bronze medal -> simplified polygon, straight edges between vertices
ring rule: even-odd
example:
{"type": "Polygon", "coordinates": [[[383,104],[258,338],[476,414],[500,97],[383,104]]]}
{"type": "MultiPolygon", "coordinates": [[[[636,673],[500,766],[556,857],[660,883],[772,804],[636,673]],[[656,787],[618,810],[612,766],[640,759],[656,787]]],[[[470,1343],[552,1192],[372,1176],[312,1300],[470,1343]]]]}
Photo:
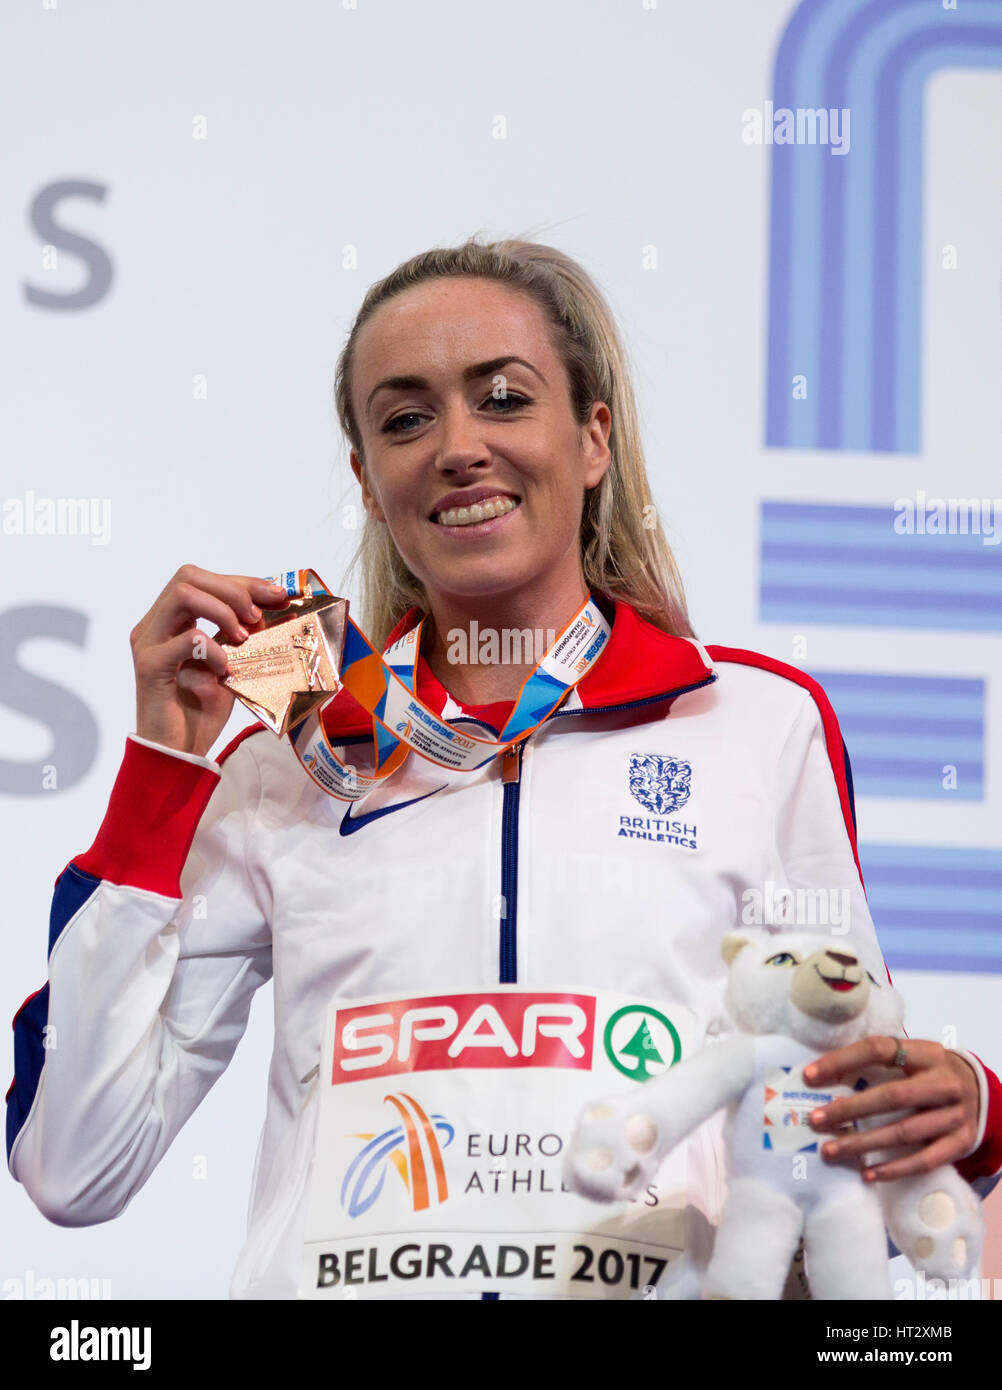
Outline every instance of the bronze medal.
{"type": "Polygon", "coordinates": [[[252,633],[242,644],[220,643],[227,651],[231,674],[221,681],[263,723],[280,737],[296,726],[341,689],[340,669],[348,607],[347,600],[326,594],[313,594],[309,587],[303,597],[291,597],[286,609],[262,611],[263,629],[252,633]]]}

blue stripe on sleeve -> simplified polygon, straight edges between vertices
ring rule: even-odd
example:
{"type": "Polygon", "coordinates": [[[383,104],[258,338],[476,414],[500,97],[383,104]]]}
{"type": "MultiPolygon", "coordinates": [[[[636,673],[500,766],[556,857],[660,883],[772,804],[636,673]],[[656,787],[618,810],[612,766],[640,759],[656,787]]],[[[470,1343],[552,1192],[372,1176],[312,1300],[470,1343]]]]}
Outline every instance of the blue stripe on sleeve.
{"type": "MultiPolygon", "coordinates": [[[[14,1084],[7,1101],[6,1124],[6,1143],[8,1162],[16,1138],[26,1120],[34,1101],[45,1060],[45,1030],[48,1018],[49,986],[47,981],[43,988],[28,999],[14,1018],[14,1084]]],[[[61,874],[56,884],[50,913],[48,947],[49,956],[63,930],[99,886],[101,879],[84,872],[70,862],[61,874]]]]}

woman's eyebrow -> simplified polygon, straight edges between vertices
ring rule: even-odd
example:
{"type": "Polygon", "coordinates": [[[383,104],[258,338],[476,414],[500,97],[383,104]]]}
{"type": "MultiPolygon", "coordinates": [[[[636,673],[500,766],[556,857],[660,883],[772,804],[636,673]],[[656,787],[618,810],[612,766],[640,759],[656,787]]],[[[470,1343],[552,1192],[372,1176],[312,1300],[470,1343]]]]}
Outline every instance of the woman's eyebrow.
{"type": "MultiPolygon", "coordinates": [[[[463,370],[463,381],[471,381],[487,375],[491,375],[510,363],[518,363],[534,373],[546,385],[545,377],[529,362],[515,355],[505,355],[472,365],[463,370]]],[[[426,389],[430,386],[426,379],[418,375],[407,374],[388,377],[379,382],[369,394],[366,405],[368,411],[374,397],[380,390],[389,389],[393,390],[426,389]]]]}

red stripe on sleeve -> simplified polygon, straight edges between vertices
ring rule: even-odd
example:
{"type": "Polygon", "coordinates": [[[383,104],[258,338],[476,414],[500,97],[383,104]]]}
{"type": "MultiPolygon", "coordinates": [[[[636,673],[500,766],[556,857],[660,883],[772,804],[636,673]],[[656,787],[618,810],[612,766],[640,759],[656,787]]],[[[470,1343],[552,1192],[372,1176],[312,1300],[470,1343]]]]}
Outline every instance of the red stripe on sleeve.
{"type": "Polygon", "coordinates": [[[984,1138],[979,1148],[967,1158],[957,1162],[955,1166],[962,1177],[969,1182],[977,1178],[993,1176],[1002,1168],[1002,1081],[978,1058],[985,1072],[988,1090],[988,1110],[984,1138]]]}
{"type": "MultiPolygon", "coordinates": [[[[219,780],[218,772],[129,739],[103,821],[91,848],[71,862],[85,873],[119,885],[136,887],[172,898],[181,898],[180,877],[197,825],[219,780]]],[[[258,723],[235,738],[217,761],[221,763],[248,734],[265,727],[258,723]]]]}

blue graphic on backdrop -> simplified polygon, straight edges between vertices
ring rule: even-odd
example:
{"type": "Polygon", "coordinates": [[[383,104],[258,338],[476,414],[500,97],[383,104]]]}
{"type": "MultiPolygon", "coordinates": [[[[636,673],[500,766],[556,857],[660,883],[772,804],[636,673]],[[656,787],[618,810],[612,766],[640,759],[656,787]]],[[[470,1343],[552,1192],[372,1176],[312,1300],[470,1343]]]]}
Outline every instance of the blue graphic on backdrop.
{"type": "Polygon", "coordinates": [[[985,681],[976,678],[930,677],[894,674],[812,671],[833,705],[850,756],[856,795],[935,799],[939,801],[983,801],[984,792],[985,681]]]}
{"type": "Polygon", "coordinates": [[[860,844],[860,857],[870,910],[877,929],[883,953],[893,976],[895,968],[1002,974],[1002,850],[928,846],[860,844]]]}
{"type": "Polygon", "coordinates": [[[763,501],[761,508],[761,543],[760,614],[764,621],[821,624],[938,628],[947,630],[1002,631],[1002,545],[987,544],[985,534],[901,534],[895,528],[896,513],[894,507],[763,501]]]}
{"type": "Polygon", "coordinates": [[[765,443],[769,447],[917,453],[920,448],[920,394],[923,129],[923,99],[926,80],[940,68],[1002,68],[1002,4],[997,0],[962,0],[954,10],[925,0],[805,0],[795,9],[776,52],[772,97],[775,108],[848,110],[851,114],[851,150],[835,159],[824,144],[776,144],[771,154],[768,370],[765,443]],[[792,379],[806,376],[807,398],[793,400],[792,379]]]}

